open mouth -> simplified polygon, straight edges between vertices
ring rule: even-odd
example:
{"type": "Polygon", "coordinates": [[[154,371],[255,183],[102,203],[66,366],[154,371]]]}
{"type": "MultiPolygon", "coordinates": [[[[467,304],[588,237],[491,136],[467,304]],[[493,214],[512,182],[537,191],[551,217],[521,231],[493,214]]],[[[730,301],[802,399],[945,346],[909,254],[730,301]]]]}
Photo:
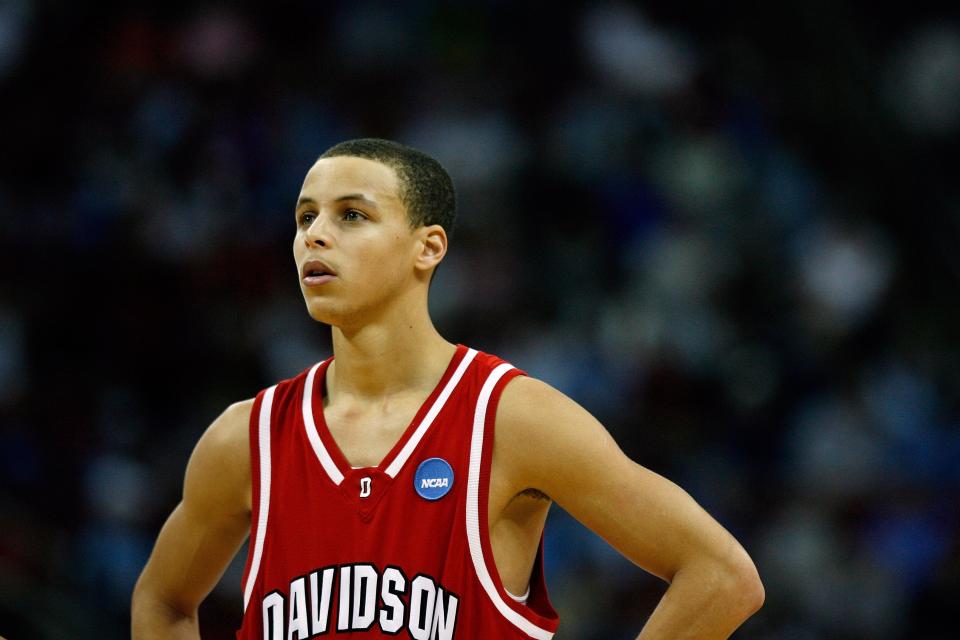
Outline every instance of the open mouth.
{"type": "Polygon", "coordinates": [[[321,284],[329,281],[336,277],[336,274],[331,267],[320,261],[316,260],[311,260],[306,263],[303,268],[303,280],[305,284],[310,285],[321,284]]]}

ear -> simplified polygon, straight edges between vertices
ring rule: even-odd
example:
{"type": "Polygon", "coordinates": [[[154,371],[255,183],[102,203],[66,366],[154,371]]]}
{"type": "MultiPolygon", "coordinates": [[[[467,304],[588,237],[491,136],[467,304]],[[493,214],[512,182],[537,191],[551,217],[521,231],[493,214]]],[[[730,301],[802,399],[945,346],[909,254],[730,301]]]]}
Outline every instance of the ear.
{"type": "Polygon", "coordinates": [[[447,252],[448,242],[446,233],[441,225],[435,224],[422,227],[418,230],[419,239],[418,252],[415,262],[415,267],[427,275],[441,262],[447,252]]]}

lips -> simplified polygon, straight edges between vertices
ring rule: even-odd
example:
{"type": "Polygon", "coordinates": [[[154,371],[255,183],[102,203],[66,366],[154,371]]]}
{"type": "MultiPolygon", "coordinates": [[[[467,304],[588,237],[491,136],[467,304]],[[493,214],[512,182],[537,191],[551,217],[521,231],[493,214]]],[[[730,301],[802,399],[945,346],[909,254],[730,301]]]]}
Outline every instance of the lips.
{"type": "Polygon", "coordinates": [[[301,272],[303,282],[308,285],[316,285],[324,283],[334,279],[337,275],[333,268],[323,261],[317,260],[310,260],[304,264],[301,272]]]}

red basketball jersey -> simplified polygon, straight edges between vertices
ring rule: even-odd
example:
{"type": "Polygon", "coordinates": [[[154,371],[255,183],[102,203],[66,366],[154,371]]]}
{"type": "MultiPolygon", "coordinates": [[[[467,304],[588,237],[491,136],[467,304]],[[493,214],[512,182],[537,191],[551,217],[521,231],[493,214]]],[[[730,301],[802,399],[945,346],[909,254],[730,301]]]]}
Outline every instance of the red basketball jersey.
{"type": "Polygon", "coordinates": [[[487,505],[496,407],[502,389],[513,376],[525,374],[499,358],[459,345],[445,373],[392,450],[377,467],[352,469],[331,436],[323,416],[323,379],[332,357],[256,395],[250,426],[253,510],[249,552],[243,578],[244,614],[238,639],[287,640],[350,634],[362,638],[409,637],[418,640],[552,638],[559,620],[547,596],[542,567],[542,538],[525,605],[505,591],[493,561],[488,528],[487,505]]]}

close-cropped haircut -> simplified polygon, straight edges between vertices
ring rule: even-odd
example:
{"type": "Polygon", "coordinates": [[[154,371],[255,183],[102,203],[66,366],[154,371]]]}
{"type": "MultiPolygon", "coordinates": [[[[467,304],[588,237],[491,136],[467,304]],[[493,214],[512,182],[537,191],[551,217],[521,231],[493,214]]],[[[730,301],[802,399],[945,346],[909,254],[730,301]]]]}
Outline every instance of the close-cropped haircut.
{"type": "Polygon", "coordinates": [[[345,141],[332,146],[321,155],[320,159],[346,156],[363,158],[379,162],[393,169],[399,178],[399,195],[407,210],[408,220],[412,229],[427,225],[438,224],[443,227],[448,237],[452,236],[456,213],[455,191],[450,176],[438,161],[421,151],[389,140],[373,138],[365,138],[345,141]]]}

